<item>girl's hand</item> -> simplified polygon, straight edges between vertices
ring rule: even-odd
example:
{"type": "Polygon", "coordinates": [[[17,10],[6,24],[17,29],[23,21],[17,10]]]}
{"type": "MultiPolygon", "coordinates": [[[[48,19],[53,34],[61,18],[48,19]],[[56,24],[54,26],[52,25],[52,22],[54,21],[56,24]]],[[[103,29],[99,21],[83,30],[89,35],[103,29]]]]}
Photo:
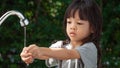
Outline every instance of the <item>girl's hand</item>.
{"type": "Polygon", "coordinates": [[[30,53],[31,53],[32,57],[36,59],[37,59],[41,58],[39,57],[43,55],[41,55],[41,51],[40,47],[36,46],[38,45],[33,44],[31,45],[29,45],[28,49],[27,47],[27,52],[30,53]]]}
{"type": "Polygon", "coordinates": [[[31,53],[33,58],[36,59],[45,60],[49,58],[48,56],[44,55],[45,49],[44,51],[44,47],[40,47],[35,44],[30,45],[27,49],[27,50],[30,54],[31,53]]]}
{"type": "Polygon", "coordinates": [[[27,64],[29,64],[33,62],[34,58],[32,57],[32,53],[28,52],[28,47],[24,47],[20,55],[22,60],[27,64]]]}

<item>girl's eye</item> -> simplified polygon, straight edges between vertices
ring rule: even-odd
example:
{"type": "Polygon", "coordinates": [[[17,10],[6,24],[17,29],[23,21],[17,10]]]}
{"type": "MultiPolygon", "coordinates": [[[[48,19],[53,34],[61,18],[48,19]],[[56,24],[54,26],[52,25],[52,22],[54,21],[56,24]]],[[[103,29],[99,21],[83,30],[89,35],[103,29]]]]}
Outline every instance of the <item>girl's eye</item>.
{"type": "Polygon", "coordinates": [[[71,22],[69,21],[66,23],[71,24],[71,22]]]}
{"type": "Polygon", "coordinates": [[[82,25],[84,23],[77,22],[78,25],[82,25]]]}

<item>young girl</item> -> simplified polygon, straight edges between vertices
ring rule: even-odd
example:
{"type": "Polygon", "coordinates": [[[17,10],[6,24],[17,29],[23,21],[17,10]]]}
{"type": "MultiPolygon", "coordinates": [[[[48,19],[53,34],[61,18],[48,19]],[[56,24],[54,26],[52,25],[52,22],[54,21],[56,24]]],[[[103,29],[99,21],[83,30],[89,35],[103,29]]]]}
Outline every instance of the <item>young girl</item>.
{"type": "Polygon", "coordinates": [[[38,47],[37,45],[33,44],[28,47],[23,48],[23,50],[21,53],[21,58],[24,62],[28,64],[33,62],[33,59],[41,59],[46,60],[46,65],[49,67],[58,66],[56,67],[65,68],[100,68],[100,61],[101,55],[100,48],[99,44],[102,27],[102,19],[101,12],[98,6],[95,2],[94,0],[73,0],[72,2],[67,9],[65,14],[64,21],[64,27],[67,37],[68,37],[67,42],[63,41],[58,41],[50,46],[50,48],[44,47],[38,47]]]}

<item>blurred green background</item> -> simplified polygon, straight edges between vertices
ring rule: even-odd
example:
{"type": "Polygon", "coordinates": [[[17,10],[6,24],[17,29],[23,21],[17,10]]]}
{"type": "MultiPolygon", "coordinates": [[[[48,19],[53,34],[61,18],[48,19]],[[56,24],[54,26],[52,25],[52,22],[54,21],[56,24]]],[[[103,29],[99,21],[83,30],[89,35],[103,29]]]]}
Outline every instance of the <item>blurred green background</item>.
{"type": "MultiPolygon", "coordinates": [[[[16,10],[22,13],[30,22],[30,23],[27,27],[27,45],[34,44],[32,43],[37,44],[40,46],[49,47],[52,41],[55,40],[61,40],[65,39],[65,36],[62,30],[62,24],[65,10],[71,1],[72,0],[1,0],[0,5],[0,16],[1,16],[6,12],[10,10],[16,10]]],[[[120,68],[120,1],[118,0],[96,0],[96,1],[100,6],[102,10],[103,18],[103,29],[101,42],[102,54],[102,67],[105,68],[120,68]]],[[[22,61],[21,62],[20,53],[24,45],[24,36],[23,29],[20,25],[19,20],[19,18],[15,16],[10,16],[9,18],[4,21],[4,22],[0,27],[0,68],[26,68],[26,64],[22,61]]],[[[30,68],[48,68],[45,66],[45,62],[42,60],[35,60],[34,63],[30,64],[29,67],[30,68]]]]}

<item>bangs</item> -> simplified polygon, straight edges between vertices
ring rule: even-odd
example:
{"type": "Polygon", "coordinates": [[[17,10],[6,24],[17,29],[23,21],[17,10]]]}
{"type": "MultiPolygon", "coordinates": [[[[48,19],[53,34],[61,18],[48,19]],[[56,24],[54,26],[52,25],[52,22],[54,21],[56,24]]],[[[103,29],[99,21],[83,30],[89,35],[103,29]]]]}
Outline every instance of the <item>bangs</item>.
{"type": "Polygon", "coordinates": [[[70,5],[66,11],[66,18],[70,18],[71,17],[75,18],[75,13],[78,12],[79,16],[80,19],[83,20],[88,20],[88,16],[86,10],[82,7],[84,6],[72,5],[71,6],[70,5]]]}

